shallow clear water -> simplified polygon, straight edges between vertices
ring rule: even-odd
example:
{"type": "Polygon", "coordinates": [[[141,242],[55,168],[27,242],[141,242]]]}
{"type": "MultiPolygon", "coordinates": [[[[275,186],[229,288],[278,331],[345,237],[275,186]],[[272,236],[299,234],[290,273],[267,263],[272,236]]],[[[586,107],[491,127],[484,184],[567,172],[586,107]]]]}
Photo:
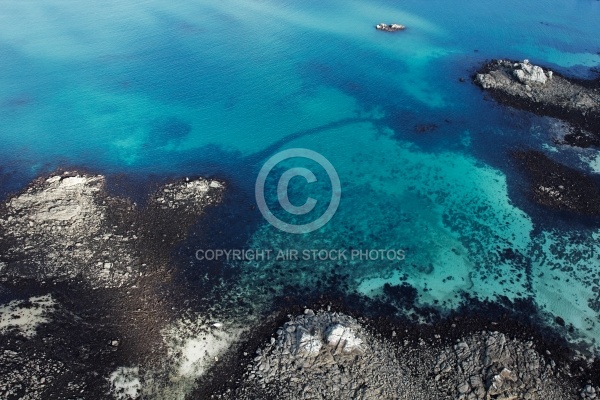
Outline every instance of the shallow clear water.
{"type": "MultiPolygon", "coordinates": [[[[316,271],[340,269],[351,276],[352,289],[375,297],[384,283],[399,283],[402,277],[419,290],[421,303],[453,307],[461,290],[483,298],[504,295],[511,298],[532,296],[540,307],[579,328],[577,335],[589,341],[600,336],[600,313],[589,306],[598,296],[590,283],[600,275],[598,228],[578,225],[528,204],[521,179],[507,155],[513,148],[543,149],[564,162],[598,174],[596,151],[550,147],[549,121],[494,105],[468,79],[486,58],[528,59],[569,75],[590,76],[590,68],[600,65],[600,1],[548,1],[518,2],[464,1],[453,5],[445,1],[207,1],[175,5],[166,1],[134,2],[4,2],[0,7],[0,152],[3,191],[16,189],[34,176],[61,166],[83,167],[108,174],[222,175],[250,193],[262,162],[281,149],[301,146],[321,153],[335,166],[342,184],[342,205],[330,223],[319,231],[299,236],[280,232],[262,222],[246,244],[252,248],[359,249],[400,248],[407,252],[405,261],[305,262],[316,271]],[[391,35],[372,28],[377,22],[396,22],[408,25],[407,31],[391,35]],[[508,248],[519,256],[504,257],[508,248]]],[[[277,288],[294,281],[312,284],[310,276],[290,272],[281,283],[269,274],[272,263],[246,264],[248,286],[260,279],[277,288]]],[[[317,199],[328,198],[327,188],[312,190],[317,199]]],[[[277,262],[293,270],[303,261],[277,262]]]]}

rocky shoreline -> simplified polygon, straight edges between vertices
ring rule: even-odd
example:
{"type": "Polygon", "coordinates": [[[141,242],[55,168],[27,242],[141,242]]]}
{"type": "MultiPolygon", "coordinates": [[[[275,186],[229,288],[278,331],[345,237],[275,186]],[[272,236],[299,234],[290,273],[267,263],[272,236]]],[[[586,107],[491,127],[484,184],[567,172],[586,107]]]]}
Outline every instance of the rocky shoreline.
{"type": "MultiPolygon", "coordinates": [[[[556,399],[595,398],[600,368],[599,361],[572,351],[556,332],[519,321],[508,306],[479,304],[442,316],[431,309],[419,310],[429,323],[390,317],[384,303],[338,293],[329,298],[288,295],[253,317],[241,304],[240,297],[219,300],[210,289],[177,276],[170,253],[190,234],[190,227],[208,213],[206,208],[221,203],[226,184],[218,180],[182,179],[154,187],[143,207],[125,197],[108,194],[106,177],[71,170],[40,178],[0,206],[0,295],[12,301],[0,302],[0,397],[10,399],[78,398],[151,399],[213,398],[234,399],[283,399],[316,398],[396,399],[400,398],[462,399],[499,398],[556,399]]],[[[396,294],[403,297],[407,307],[414,307],[414,298],[401,291],[396,294]]],[[[522,314],[536,310],[525,303],[513,305],[522,314]]]]}
{"type": "Polygon", "coordinates": [[[533,343],[509,339],[500,332],[477,332],[451,345],[432,346],[421,340],[416,347],[408,344],[395,345],[389,340],[372,336],[353,318],[334,312],[314,312],[308,308],[303,315],[295,317],[277,330],[276,339],[257,351],[255,357],[249,365],[245,380],[250,392],[258,390],[262,392],[259,397],[254,393],[249,397],[244,394],[245,387],[238,389],[231,398],[278,398],[283,399],[313,398],[394,399],[429,398],[477,399],[492,398],[559,399],[576,398],[577,390],[568,380],[559,379],[556,364],[536,351],[533,343]]]}
{"type": "Polygon", "coordinates": [[[556,118],[568,122],[572,128],[565,136],[564,141],[568,144],[581,147],[600,146],[600,79],[586,81],[579,79],[568,78],[552,71],[532,64],[527,60],[520,62],[509,60],[493,60],[482,66],[473,77],[473,81],[495,100],[504,105],[531,112],[537,115],[556,118]]]}
{"type": "MultiPolygon", "coordinates": [[[[149,195],[143,207],[127,198],[108,194],[106,177],[78,171],[66,171],[39,178],[0,205],[0,297],[15,299],[0,311],[2,321],[0,355],[0,397],[8,399],[83,398],[136,398],[133,383],[144,374],[164,374],[176,367],[169,358],[165,330],[187,312],[186,299],[193,298],[184,282],[178,285],[171,254],[175,246],[187,237],[189,228],[205,214],[205,209],[221,202],[225,183],[216,180],[198,179],[181,179],[157,186],[149,195]],[[52,306],[32,312],[39,297],[48,299],[52,306]],[[128,365],[143,365],[139,376],[133,377],[128,365]],[[129,381],[123,382],[124,376],[118,372],[128,371],[129,381]]],[[[203,327],[183,329],[183,341],[203,327]]]]}
{"type": "Polygon", "coordinates": [[[238,349],[238,354],[214,369],[213,376],[222,376],[222,370],[230,371],[229,380],[211,386],[212,392],[197,391],[195,396],[225,399],[296,399],[300,398],[407,399],[421,398],[434,399],[560,399],[595,398],[599,383],[589,379],[580,366],[592,361],[570,364],[564,354],[551,352],[537,339],[501,332],[510,326],[498,323],[493,330],[474,330],[470,333],[464,332],[455,338],[438,333],[427,334],[414,324],[392,324],[386,329],[379,321],[332,311],[329,306],[318,311],[306,309],[299,315],[288,314],[281,325],[272,330],[268,336],[263,331],[261,344],[238,349]]]}

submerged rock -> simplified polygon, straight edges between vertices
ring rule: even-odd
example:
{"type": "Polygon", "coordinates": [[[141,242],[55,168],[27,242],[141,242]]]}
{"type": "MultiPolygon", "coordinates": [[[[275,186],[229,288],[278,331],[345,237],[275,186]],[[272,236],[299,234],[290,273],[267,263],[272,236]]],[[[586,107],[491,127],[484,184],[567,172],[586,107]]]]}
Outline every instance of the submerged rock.
{"type": "Polygon", "coordinates": [[[600,216],[600,188],[594,179],[581,172],[556,162],[543,153],[536,151],[520,151],[513,153],[513,157],[521,164],[530,182],[529,190],[532,200],[541,205],[558,210],[563,210],[586,215],[600,216]]]}
{"type": "Polygon", "coordinates": [[[532,112],[538,115],[554,117],[568,122],[577,130],[577,134],[566,135],[565,139],[568,143],[579,146],[600,145],[600,81],[583,81],[560,76],[547,69],[531,64],[527,59],[520,63],[507,60],[495,60],[485,65],[474,77],[474,82],[490,93],[495,100],[510,106],[532,112]],[[581,130],[585,131],[582,135],[581,130]]]}

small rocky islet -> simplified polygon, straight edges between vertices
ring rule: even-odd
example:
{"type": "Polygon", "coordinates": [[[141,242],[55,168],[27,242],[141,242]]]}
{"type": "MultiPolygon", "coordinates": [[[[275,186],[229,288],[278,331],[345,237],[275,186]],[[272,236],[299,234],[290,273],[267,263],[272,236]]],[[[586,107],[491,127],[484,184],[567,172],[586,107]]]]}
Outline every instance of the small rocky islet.
{"type": "Polygon", "coordinates": [[[474,82],[482,88],[495,100],[504,105],[531,112],[537,115],[552,117],[566,122],[571,126],[571,130],[564,137],[564,143],[581,147],[600,146],[600,79],[587,80],[568,78],[543,67],[534,65],[527,59],[521,62],[509,60],[493,60],[483,65],[473,77],[474,82]]]}
{"type": "Polygon", "coordinates": [[[376,29],[381,31],[392,32],[402,31],[406,29],[406,26],[399,24],[394,23],[392,24],[380,23],[375,26],[376,29]]]}

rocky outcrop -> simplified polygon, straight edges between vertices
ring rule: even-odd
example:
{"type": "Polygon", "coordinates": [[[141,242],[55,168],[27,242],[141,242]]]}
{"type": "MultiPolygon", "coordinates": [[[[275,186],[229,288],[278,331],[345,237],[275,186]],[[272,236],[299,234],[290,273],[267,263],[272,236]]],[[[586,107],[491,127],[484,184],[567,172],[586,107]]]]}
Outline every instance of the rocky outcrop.
{"type": "Polygon", "coordinates": [[[8,400],[41,400],[53,398],[70,399],[82,398],[82,393],[87,393],[86,397],[90,396],[101,398],[104,393],[105,382],[103,378],[108,372],[106,367],[111,364],[106,359],[114,359],[117,348],[110,343],[106,327],[84,322],[86,312],[79,314],[66,309],[53,295],[47,294],[13,301],[5,305],[0,305],[0,328],[3,324],[5,329],[0,329],[0,398],[8,400]]]}
{"type": "Polygon", "coordinates": [[[351,354],[355,353],[360,354],[364,354],[363,341],[356,334],[353,329],[342,324],[336,323],[328,327],[324,337],[326,345],[333,349],[335,354],[351,354]]]}
{"type": "Polygon", "coordinates": [[[40,281],[51,280],[81,279],[94,287],[116,287],[129,284],[144,273],[145,267],[153,261],[147,255],[156,255],[161,248],[168,250],[163,244],[165,233],[169,233],[167,242],[179,239],[207,205],[218,202],[222,191],[222,184],[216,181],[198,180],[178,182],[166,185],[150,196],[147,208],[141,209],[130,200],[108,195],[105,190],[106,182],[103,176],[67,172],[36,181],[21,193],[9,199],[0,209],[0,248],[4,249],[0,257],[0,277],[34,278],[40,281]],[[154,221],[165,221],[158,229],[154,221]]]}
{"type": "Polygon", "coordinates": [[[202,179],[191,180],[187,179],[185,181],[166,184],[151,196],[151,206],[156,206],[164,210],[180,212],[189,215],[200,215],[208,204],[212,204],[220,197],[220,193],[223,187],[221,182],[202,179]]]}
{"type": "Polygon", "coordinates": [[[407,28],[403,25],[397,24],[389,24],[381,23],[376,25],[376,29],[378,30],[390,32],[394,32],[404,30],[407,28]]]}
{"type": "Polygon", "coordinates": [[[518,95],[524,95],[527,97],[533,97],[532,88],[537,87],[538,89],[551,90],[553,85],[545,85],[553,79],[554,75],[552,71],[544,71],[541,67],[531,64],[528,59],[521,62],[514,63],[510,61],[500,60],[487,65],[487,71],[476,75],[475,81],[485,89],[496,89],[503,90],[518,95]]]}
{"type": "Polygon", "coordinates": [[[134,231],[114,232],[106,221],[110,207],[125,208],[132,205],[102,196],[106,180],[101,176],[72,174],[63,176],[56,175],[37,182],[6,203],[0,225],[2,240],[8,248],[3,257],[6,265],[1,274],[34,278],[41,280],[56,278],[62,279],[73,278],[80,275],[86,280],[98,285],[120,285],[131,278],[132,274],[139,273],[139,256],[129,243],[134,237],[134,231]]]}
{"type": "Polygon", "coordinates": [[[584,81],[566,78],[557,74],[550,70],[532,64],[527,60],[520,62],[504,60],[495,60],[485,65],[474,77],[474,82],[490,93],[493,98],[501,103],[540,115],[554,117],[569,122],[574,130],[564,138],[567,143],[581,146],[600,145],[600,81],[584,81]]]}
{"type": "MultiPolygon", "coordinates": [[[[178,372],[180,359],[166,340],[166,329],[189,307],[189,292],[205,293],[182,278],[175,280],[177,261],[173,259],[173,248],[188,236],[188,231],[209,206],[220,202],[224,189],[224,183],[203,179],[181,179],[156,187],[141,206],[127,198],[107,193],[107,181],[103,176],[79,172],[64,172],[41,178],[0,204],[0,364],[0,399],[95,398],[132,398],[140,392],[139,379],[133,372],[138,364],[160,377],[170,373],[182,380],[178,372]]],[[[208,356],[191,345],[190,354],[195,367],[208,356]]],[[[200,346],[210,341],[205,329],[194,327],[200,346]]],[[[182,346],[196,343],[186,335],[177,336],[182,346]]],[[[223,327],[213,321],[215,330],[223,327]]],[[[170,382],[155,386],[162,388],[170,382]]],[[[150,398],[168,398],[158,395],[150,398]]],[[[187,319],[185,327],[192,325],[187,319]]]]}
{"type": "MultiPolygon", "coordinates": [[[[304,315],[296,317],[282,326],[277,332],[277,339],[273,338],[265,348],[258,350],[253,362],[250,366],[246,377],[248,384],[261,390],[260,398],[271,396],[281,399],[323,398],[351,398],[358,399],[393,398],[398,391],[406,389],[406,381],[399,376],[399,365],[392,347],[374,339],[365,331],[355,319],[342,314],[327,312],[314,313],[307,309],[304,315]]],[[[234,398],[256,398],[257,394],[249,395],[242,389],[234,398]]]]}
{"type": "Polygon", "coordinates": [[[258,350],[237,390],[221,397],[238,400],[259,398],[300,399],[304,398],[319,399],[345,398],[360,399],[515,399],[542,400],[577,399],[581,390],[577,383],[560,378],[564,372],[550,357],[548,353],[540,353],[533,342],[512,339],[499,332],[477,332],[462,338],[453,344],[434,344],[420,339],[416,342],[402,341],[395,330],[392,334],[393,341],[373,334],[354,319],[344,314],[306,310],[304,315],[293,318],[282,326],[268,344],[258,350]]]}
{"type": "Polygon", "coordinates": [[[533,65],[526,59],[523,63],[518,63],[517,62],[518,66],[513,65],[514,68],[513,71],[514,76],[523,84],[540,84],[544,85],[547,81],[553,77],[553,72],[549,70],[546,73],[541,67],[533,65]]]}
{"type": "Polygon", "coordinates": [[[518,341],[510,340],[500,332],[482,332],[457,343],[451,348],[443,350],[435,367],[435,380],[443,382],[440,386],[453,393],[453,398],[460,399],[532,399],[545,397],[539,395],[545,391],[545,386],[554,380],[553,363],[547,361],[533,347],[533,343],[525,343],[518,341]]]}

